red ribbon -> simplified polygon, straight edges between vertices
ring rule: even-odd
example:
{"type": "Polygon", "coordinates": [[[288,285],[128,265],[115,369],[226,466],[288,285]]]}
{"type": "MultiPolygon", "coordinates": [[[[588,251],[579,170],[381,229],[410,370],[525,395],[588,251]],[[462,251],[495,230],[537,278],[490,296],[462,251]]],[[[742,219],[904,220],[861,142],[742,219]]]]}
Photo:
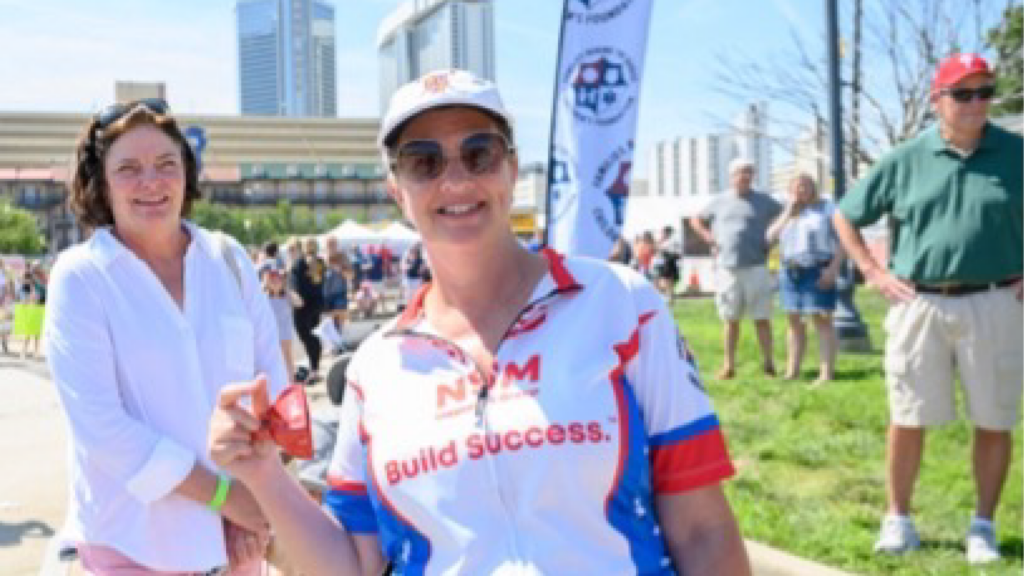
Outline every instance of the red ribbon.
{"type": "Polygon", "coordinates": [[[261,434],[266,434],[285,452],[292,456],[303,459],[310,459],[314,456],[309,409],[306,396],[303,387],[296,385],[290,385],[284,390],[262,418],[261,434]]]}

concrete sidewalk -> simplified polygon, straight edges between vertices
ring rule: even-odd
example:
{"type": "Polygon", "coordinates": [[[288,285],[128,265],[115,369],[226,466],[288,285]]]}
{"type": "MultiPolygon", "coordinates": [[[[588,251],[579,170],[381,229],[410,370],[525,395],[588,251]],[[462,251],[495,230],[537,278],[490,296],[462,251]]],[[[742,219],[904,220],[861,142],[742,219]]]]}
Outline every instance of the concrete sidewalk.
{"type": "Polygon", "coordinates": [[[0,355],[0,437],[0,452],[3,462],[3,471],[0,475],[0,576],[25,576],[38,574],[48,540],[61,529],[67,503],[66,428],[55,390],[49,380],[45,364],[39,360],[20,361],[11,356],[0,355]]]}
{"type": "MultiPolygon", "coordinates": [[[[4,471],[0,475],[0,576],[33,576],[39,573],[49,541],[62,527],[67,501],[66,429],[56,392],[49,379],[47,368],[42,360],[19,360],[11,356],[0,355],[0,418],[0,450],[4,463],[4,471]]],[[[757,576],[842,576],[846,573],[783,553],[758,543],[747,541],[747,548],[757,576]]],[[[328,404],[323,384],[307,389],[311,404],[317,407],[328,404]]]]}

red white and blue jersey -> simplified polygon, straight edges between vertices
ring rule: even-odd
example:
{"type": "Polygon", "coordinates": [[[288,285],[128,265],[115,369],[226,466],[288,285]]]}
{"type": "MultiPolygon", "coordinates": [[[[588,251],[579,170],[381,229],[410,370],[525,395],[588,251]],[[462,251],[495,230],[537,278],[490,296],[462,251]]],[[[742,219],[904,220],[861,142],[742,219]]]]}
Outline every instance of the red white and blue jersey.
{"type": "Polygon", "coordinates": [[[325,504],[350,532],[378,534],[385,556],[395,562],[398,574],[674,574],[654,508],[654,494],[686,491],[720,481],[734,473],[719,424],[686,345],[660,295],[639,274],[627,268],[585,258],[565,258],[545,250],[550,269],[497,349],[492,370],[481,370],[465,352],[433,330],[422,314],[423,288],[403,314],[363,343],[351,362],[348,375],[350,390],[342,409],[338,441],[330,469],[325,504]]]}

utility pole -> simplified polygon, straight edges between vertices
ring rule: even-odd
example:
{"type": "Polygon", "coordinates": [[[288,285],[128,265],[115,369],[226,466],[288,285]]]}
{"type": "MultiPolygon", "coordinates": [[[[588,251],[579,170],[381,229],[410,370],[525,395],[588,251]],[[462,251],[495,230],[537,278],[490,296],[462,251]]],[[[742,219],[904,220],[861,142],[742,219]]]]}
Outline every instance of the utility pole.
{"type": "Polygon", "coordinates": [[[861,66],[862,44],[863,0],[854,0],[852,73],[851,96],[851,134],[850,174],[855,181],[859,175],[860,154],[859,135],[860,108],[862,85],[862,70],[861,66]]]}
{"type": "MultiPolygon", "coordinates": [[[[829,74],[829,117],[831,140],[831,160],[834,196],[837,204],[845,192],[845,183],[840,71],[838,12],[837,0],[826,0],[826,10],[829,74]]],[[[853,296],[855,285],[851,261],[848,257],[837,281],[838,295],[837,308],[834,320],[840,349],[846,351],[871,351],[871,346],[867,329],[854,305],[853,296]]]]}

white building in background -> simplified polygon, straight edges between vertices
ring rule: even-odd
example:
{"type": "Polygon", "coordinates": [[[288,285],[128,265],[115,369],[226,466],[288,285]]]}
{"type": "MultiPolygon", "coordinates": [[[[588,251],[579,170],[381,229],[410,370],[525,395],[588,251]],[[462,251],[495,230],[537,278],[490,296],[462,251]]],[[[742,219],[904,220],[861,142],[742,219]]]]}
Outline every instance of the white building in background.
{"type": "Polygon", "coordinates": [[[750,158],[754,163],[755,173],[753,188],[760,191],[770,191],[772,170],[771,155],[771,143],[767,137],[768,129],[767,102],[761,102],[748,105],[734,120],[733,129],[734,156],[750,158]]]}
{"type": "Polygon", "coordinates": [[[468,70],[483,78],[495,80],[495,42],[493,4],[492,0],[407,0],[382,21],[377,33],[381,110],[385,110],[391,94],[401,85],[431,71],[452,68],[468,70]]]}
{"type": "Polygon", "coordinates": [[[819,188],[824,195],[831,196],[831,166],[829,157],[827,125],[823,122],[806,129],[797,140],[793,156],[789,161],[778,165],[772,172],[771,181],[772,190],[779,194],[786,191],[792,178],[799,173],[808,173],[818,184],[819,188]]]}
{"type": "Polygon", "coordinates": [[[648,176],[651,197],[678,197],[713,194],[726,190],[730,184],[728,166],[731,160],[740,156],[750,157],[754,162],[756,171],[753,188],[763,191],[771,191],[773,173],[771,164],[770,143],[767,137],[767,106],[763,103],[750,105],[738,116],[729,132],[708,134],[692,137],[680,137],[672,140],[657,142],[648,153],[648,176]]]}
{"type": "Polygon", "coordinates": [[[728,176],[728,163],[734,157],[731,138],[729,134],[708,134],[695,137],[686,137],[656,143],[649,154],[648,167],[649,194],[654,197],[674,197],[713,194],[726,189],[729,183],[728,176]]]}
{"type": "Polygon", "coordinates": [[[321,0],[239,0],[236,4],[239,88],[239,107],[242,115],[254,115],[306,117],[337,117],[336,56],[334,6],[321,0]]]}

